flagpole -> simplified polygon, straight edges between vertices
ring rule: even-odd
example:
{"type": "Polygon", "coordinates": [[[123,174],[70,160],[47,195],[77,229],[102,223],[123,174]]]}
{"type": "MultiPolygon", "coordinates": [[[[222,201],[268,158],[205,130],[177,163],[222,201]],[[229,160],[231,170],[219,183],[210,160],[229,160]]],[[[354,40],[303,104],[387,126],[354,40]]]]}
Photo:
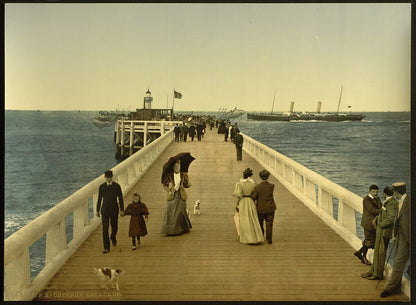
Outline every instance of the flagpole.
{"type": "Polygon", "coordinates": [[[174,112],[174,108],[175,96],[175,90],[174,88],[173,99],[172,112],[174,112]]]}

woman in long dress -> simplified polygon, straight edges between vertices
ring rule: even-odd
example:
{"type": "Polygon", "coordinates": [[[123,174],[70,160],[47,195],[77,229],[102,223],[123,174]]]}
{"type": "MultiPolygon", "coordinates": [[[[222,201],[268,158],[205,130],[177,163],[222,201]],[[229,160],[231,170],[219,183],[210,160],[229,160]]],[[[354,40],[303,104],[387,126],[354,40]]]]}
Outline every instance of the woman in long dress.
{"type": "Polygon", "coordinates": [[[187,213],[186,204],[187,195],[185,189],[190,187],[188,175],[186,172],[180,172],[180,160],[177,160],[173,167],[173,172],[169,174],[167,179],[163,182],[163,186],[167,193],[167,206],[160,234],[177,235],[189,232],[192,227],[190,220],[187,213]]]}
{"type": "Polygon", "coordinates": [[[237,208],[239,212],[239,225],[240,243],[253,244],[257,244],[263,242],[264,240],[263,234],[259,222],[256,207],[251,195],[255,187],[255,182],[251,179],[252,173],[252,169],[248,168],[243,171],[243,178],[238,182],[236,184],[233,194],[237,199],[237,208]]]}

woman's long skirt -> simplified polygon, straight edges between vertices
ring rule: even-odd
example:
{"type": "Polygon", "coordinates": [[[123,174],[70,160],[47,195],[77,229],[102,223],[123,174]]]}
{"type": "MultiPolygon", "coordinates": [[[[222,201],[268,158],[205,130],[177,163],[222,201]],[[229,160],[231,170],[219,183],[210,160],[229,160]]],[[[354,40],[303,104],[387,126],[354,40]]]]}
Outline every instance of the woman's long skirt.
{"type": "Polygon", "coordinates": [[[239,202],[239,211],[240,221],[239,225],[240,235],[240,243],[255,244],[265,241],[263,235],[259,222],[256,208],[255,204],[251,198],[247,197],[243,197],[239,202]]]}
{"type": "Polygon", "coordinates": [[[192,227],[191,223],[186,210],[186,201],[181,199],[179,191],[176,191],[174,195],[174,199],[170,201],[167,201],[167,206],[162,226],[160,233],[170,235],[177,235],[189,232],[192,227]]]}

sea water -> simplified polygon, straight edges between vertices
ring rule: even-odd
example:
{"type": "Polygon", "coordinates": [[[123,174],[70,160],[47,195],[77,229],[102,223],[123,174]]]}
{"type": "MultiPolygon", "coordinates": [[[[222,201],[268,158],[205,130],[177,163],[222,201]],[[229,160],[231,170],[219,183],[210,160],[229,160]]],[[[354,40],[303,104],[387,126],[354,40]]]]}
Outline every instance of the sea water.
{"type": "MultiPolygon", "coordinates": [[[[96,127],[93,123],[93,118],[99,112],[75,111],[16,111],[6,110],[5,115],[4,237],[7,237],[102,174],[117,164],[115,157],[114,126],[96,127]]],[[[410,113],[368,113],[362,122],[320,122],[316,121],[278,122],[248,120],[244,117],[233,119],[232,123],[236,122],[242,132],[272,148],[362,197],[366,195],[371,184],[377,184],[380,189],[380,197],[384,187],[398,181],[410,182],[410,113]]],[[[44,265],[45,237],[30,247],[33,277],[44,265]]],[[[71,239],[71,230],[67,230],[69,235],[66,239],[71,239]]],[[[219,117],[217,112],[207,113],[219,117]]],[[[362,231],[358,231],[357,235],[362,238],[362,231]]]]}

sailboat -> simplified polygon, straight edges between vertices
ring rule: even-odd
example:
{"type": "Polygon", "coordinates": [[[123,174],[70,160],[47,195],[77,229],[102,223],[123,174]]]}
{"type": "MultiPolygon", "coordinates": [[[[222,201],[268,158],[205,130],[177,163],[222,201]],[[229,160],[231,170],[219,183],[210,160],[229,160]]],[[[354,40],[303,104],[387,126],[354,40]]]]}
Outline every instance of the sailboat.
{"type": "MultiPolygon", "coordinates": [[[[247,113],[247,119],[258,120],[284,121],[361,121],[366,116],[363,114],[339,113],[339,109],[342,97],[343,85],[341,89],[337,111],[336,113],[321,113],[320,110],[322,102],[318,102],[317,112],[298,113],[293,111],[294,107],[294,103],[292,100],[290,107],[290,111],[287,113],[273,113],[273,107],[271,114],[263,114],[247,113]]],[[[273,106],[274,104],[274,98],[273,100],[273,106]]]]}

